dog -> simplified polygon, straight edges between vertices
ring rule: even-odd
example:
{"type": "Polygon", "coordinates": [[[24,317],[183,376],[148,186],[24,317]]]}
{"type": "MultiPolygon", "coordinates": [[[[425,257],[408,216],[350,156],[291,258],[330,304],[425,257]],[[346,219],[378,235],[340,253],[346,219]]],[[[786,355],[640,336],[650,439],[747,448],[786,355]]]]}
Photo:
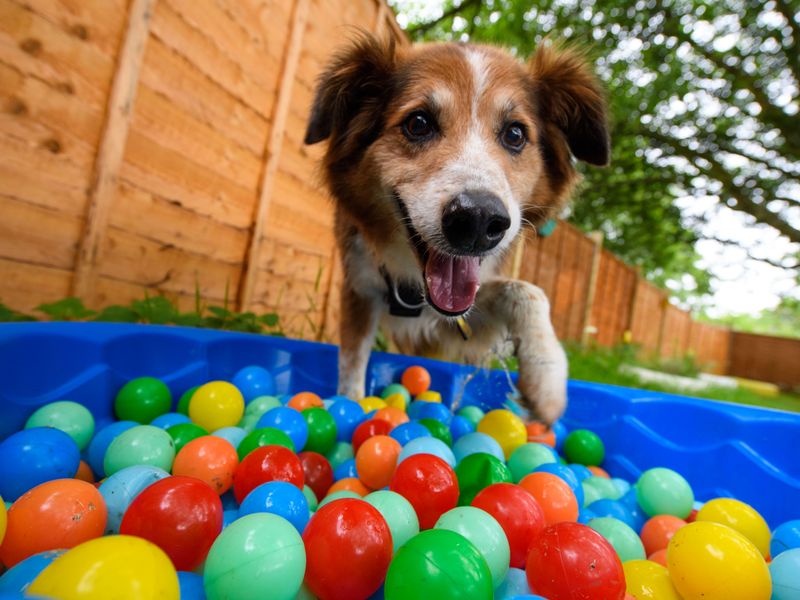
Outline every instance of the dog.
{"type": "Polygon", "coordinates": [[[533,418],[551,425],[566,407],[567,360],[550,321],[548,300],[542,290],[530,283],[500,277],[503,260],[524,226],[539,226],[562,209],[579,178],[574,163],[576,159],[601,167],[609,162],[610,145],[605,95],[584,54],[574,49],[544,43],[525,64],[497,47],[456,43],[436,43],[402,47],[363,32],[334,55],[318,81],[304,143],[328,142],[322,163],[324,177],[335,203],[335,233],[344,274],[341,295],[339,393],[356,400],[364,397],[367,362],[379,323],[388,329],[402,351],[479,364],[492,349],[510,343],[518,360],[520,402],[533,418]]]}

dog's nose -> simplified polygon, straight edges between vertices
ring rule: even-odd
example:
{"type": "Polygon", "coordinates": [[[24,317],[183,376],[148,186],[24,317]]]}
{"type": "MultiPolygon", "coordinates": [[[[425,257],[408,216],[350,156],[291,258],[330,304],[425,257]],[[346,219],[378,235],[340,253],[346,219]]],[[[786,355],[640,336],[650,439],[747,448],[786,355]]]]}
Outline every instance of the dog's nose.
{"type": "Polygon", "coordinates": [[[509,214],[501,200],[493,194],[485,191],[460,192],[444,209],[442,220],[443,233],[454,251],[466,253],[480,253],[492,249],[500,242],[510,225],[509,214]]]}

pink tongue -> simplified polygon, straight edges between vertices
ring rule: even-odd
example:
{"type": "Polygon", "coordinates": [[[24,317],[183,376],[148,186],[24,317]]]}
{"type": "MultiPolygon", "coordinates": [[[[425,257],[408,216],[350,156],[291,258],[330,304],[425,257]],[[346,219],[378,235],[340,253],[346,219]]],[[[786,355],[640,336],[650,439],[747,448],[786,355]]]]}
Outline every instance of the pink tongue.
{"type": "Polygon", "coordinates": [[[473,304],[479,285],[479,257],[444,255],[431,250],[425,269],[425,275],[430,298],[437,308],[447,312],[458,313],[466,311],[473,304]]]}

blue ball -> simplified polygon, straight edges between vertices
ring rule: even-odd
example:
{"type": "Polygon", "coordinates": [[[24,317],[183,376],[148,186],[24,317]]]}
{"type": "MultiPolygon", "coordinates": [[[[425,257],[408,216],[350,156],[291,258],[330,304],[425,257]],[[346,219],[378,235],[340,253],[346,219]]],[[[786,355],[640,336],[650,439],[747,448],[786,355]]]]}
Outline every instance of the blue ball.
{"type": "Polygon", "coordinates": [[[461,462],[466,456],[476,453],[485,453],[494,456],[505,463],[505,455],[499,443],[493,438],[484,433],[476,432],[465,434],[454,443],[453,450],[457,462],[461,462]]]}
{"type": "Polygon", "coordinates": [[[623,503],[628,509],[633,521],[632,527],[637,534],[640,534],[642,529],[647,521],[650,517],[642,510],[638,503],[631,507],[627,504],[623,503]]]}
{"type": "Polygon", "coordinates": [[[253,365],[242,368],[236,373],[232,379],[232,383],[239,389],[243,396],[246,403],[260,396],[275,394],[275,386],[274,379],[269,371],[262,367],[253,365]]]}
{"type": "Polygon", "coordinates": [[[505,600],[509,598],[524,596],[530,592],[525,571],[521,569],[510,567],[508,570],[505,578],[495,590],[494,595],[495,600],[505,600]]]}
{"type": "Polygon", "coordinates": [[[293,484],[282,481],[272,481],[260,485],[253,489],[244,499],[239,510],[240,517],[255,513],[269,513],[277,515],[286,519],[302,534],[310,518],[310,514],[308,502],[303,492],[293,484]]]}
{"type": "Polygon", "coordinates": [[[800,520],[791,520],[780,525],[773,531],[770,546],[770,555],[774,558],[783,552],[796,548],[800,548],[800,520]]]}
{"type": "Polygon", "coordinates": [[[441,403],[425,402],[420,408],[418,412],[418,416],[414,417],[418,419],[429,418],[437,420],[447,425],[449,425],[453,415],[449,408],[445,405],[441,403]]]}
{"type": "Polygon", "coordinates": [[[627,481],[621,478],[612,478],[612,481],[615,485],[619,491],[620,495],[623,496],[631,489],[631,484],[627,481]]]}
{"type": "Polygon", "coordinates": [[[559,477],[569,485],[575,495],[579,507],[583,506],[585,498],[584,489],[574,472],[570,468],[565,465],[554,463],[548,463],[540,465],[533,472],[544,472],[553,474],[559,477]]]}
{"type": "Polygon", "coordinates": [[[593,512],[587,508],[582,508],[579,512],[577,522],[584,525],[588,525],[589,521],[598,517],[593,512]]]}
{"type": "Polygon", "coordinates": [[[42,483],[56,479],[73,478],[77,472],[80,460],[80,449],[69,435],[58,429],[47,427],[36,427],[23,430],[13,434],[0,443],[0,495],[4,500],[13,502],[30,489],[42,483]]]}
{"type": "Polygon", "coordinates": [[[418,419],[422,418],[419,413],[423,408],[425,406],[432,403],[425,401],[419,401],[415,400],[415,401],[410,402],[406,408],[406,412],[410,419],[418,419]]]}
{"type": "Polygon", "coordinates": [[[573,471],[580,482],[593,476],[592,472],[584,465],[576,464],[569,464],[568,467],[573,471]]]}
{"type": "Polygon", "coordinates": [[[365,416],[363,408],[356,402],[344,397],[338,397],[333,402],[328,409],[336,424],[337,437],[337,441],[342,441],[349,442],[352,438],[353,433],[356,428],[363,420],[365,416]]]}
{"type": "Polygon", "coordinates": [[[95,475],[99,479],[105,478],[104,461],[104,457],[109,445],[118,435],[139,424],[132,421],[119,421],[110,424],[96,432],[89,445],[86,451],[87,462],[95,475]]]}
{"type": "Polygon", "coordinates": [[[230,510],[234,509],[238,510],[239,506],[233,491],[232,489],[219,496],[222,503],[223,510],[230,510]]]}
{"type": "Polygon", "coordinates": [[[783,552],[773,559],[769,566],[769,570],[772,581],[773,588],[771,600],[797,600],[800,596],[800,549],[794,548],[783,552]]]}
{"type": "Polygon", "coordinates": [[[175,425],[186,423],[190,423],[191,419],[186,415],[180,413],[170,412],[171,413],[166,413],[157,417],[151,421],[150,425],[161,428],[165,430],[175,425]]]}
{"type": "Polygon", "coordinates": [[[0,576],[0,594],[5,593],[17,593],[24,592],[37,576],[56,558],[66,552],[65,548],[57,550],[51,550],[32,555],[12,567],[0,576]]]}
{"type": "Polygon", "coordinates": [[[552,425],[551,429],[555,436],[556,440],[556,450],[560,452],[562,450],[563,444],[568,434],[568,431],[565,425],[561,421],[557,421],[552,425]]]}
{"type": "Polygon", "coordinates": [[[177,572],[179,582],[180,600],[205,600],[206,598],[202,576],[192,572],[184,571],[177,572]]]}
{"type": "Polygon", "coordinates": [[[630,509],[632,509],[639,506],[635,487],[631,485],[631,488],[618,500],[630,509]]]}
{"type": "Polygon", "coordinates": [[[224,529],[234,522],[239,517],[239,513],[238,509],[231,508],[223,511],[223,523],[222,528],[224,529]]]}
{"type": "Polygon", "coordinates": [[[431,436],[432,437],[422,437],[414,439],[407,443],[402,449],[398,458],[398,464],[409,457],[418,454],[432,454],[444,460],[453,468],[456,464],[456,460],[452,450],[445,443],[438,439],[431,436]]]}
{"type": "Polygon", "coordinates": [[[107,510],[106,534],[118,534],[123,515],[133,500],[148,486],[164,478],[169,477],[169,473],[157,467],[146,465],[138,465],[124,468],[110,476],[101,483],[99,490],[105,501],[107,510]]]}
{"type": "Polygon", "coordinates": [[[260,417],[255,428],[273,427],[282,431],[291,438],[297,452],[300,452],[304,447],[308,438],[308,425],[300,412],[294,409],[287,407],[276,407],[269,410],[260,417]]]}
{"type": "Polygon", "coordinates": [[[635,530],[637,525],[636,521],[627,506],[618,501],[607,499],[601,499],[593,502],[587,507],[590,510],[598,517],[610,517],[615,518],[625,523],[635,530]]]}
{"type": "Polygon", "coordinates": [[[213,432],[212,435],[226,440],[236,449],[247,434],[245,430],[239,427],[231,426],[219,429],[213,432]]]}
{"type": "Polygon", "coordinates": [[[472,422],[464,417],[456,415],[452,417],[450,424],[450,430],[452,438],[454,442],[466,435],[475,431],[475,427],[472,422]]]}
{"type": "Polygon", "coordinates": [[[335,482],[346,478],[358,477],[356,467],[356,463],[354,458],[346,460],[338,465],[333,472],[335,482]]]}
{"type": "Polygon", "coordinates": [[[395,439],[403,446],[412,440],[423,437],[431,437],[430,430],[420,423],[414,421],[410,421],[396,426],[389,434],[389,436],[395,439]]]}

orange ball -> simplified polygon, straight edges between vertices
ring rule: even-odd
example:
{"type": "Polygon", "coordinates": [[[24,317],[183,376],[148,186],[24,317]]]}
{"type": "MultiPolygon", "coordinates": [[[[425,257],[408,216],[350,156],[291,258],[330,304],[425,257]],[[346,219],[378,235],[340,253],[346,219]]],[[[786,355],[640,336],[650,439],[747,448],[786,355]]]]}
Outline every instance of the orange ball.
{"type": "Polygon", "coordinates": [[[640,535],[646,554],[649,555],[663,549],[666,549],[670,540],[676,531],[687,524],[686,521],[671,515],[664,514],[652,517],[645,523],[641,531],[640,535]]]}
{"type": "Polygon", "coordinates": [[[556,445],[556,438],[554,432],[542,423],[536,422],[533,422],[526,424],[527,436],[527,442],[542,443],[554,448],[556,445]]]}
{"type": "Polygon", "coordinates": [[[177,454],[174,461],[172,471],[173,475],[193,477],[207,483],[217,494],[221,495],[230,489],[233,483],[234,473],[239,463],[237,451],[228,441],[220,437],[209,435],[196,438],[187,443],[177,454]]]}
{"type": "Polygon", "coordinates": [[[79,466],[77,471],[75,475],[75,479],[85,481],[92,484],[95,483],[95,478],[93,473],[90,467],[84,460],[80,460],[79,466]]]}
{"type": "Polygon", "coordinates": [[[401,378],[401,383],[409,392],[413,397],[428,390],[431,383],[431,378],[429,373],[424,367],[418,366],[411,366],[404,371],[401,378]]]}
{"type": "Polygon", "coordinates": [[[104,499],[94,485],[78,479],[58,479],[41,484],[31,489],[14,502],[8,511],[7,531],[0,550],[0,560],[8,568],[35,554],[53,549],[68,549],[86,541],[103,535],[107,518],[107,509],[104,499]]]}
{"type": "Polygon", "coordinates": [[[374,490],[382,488],[389,484],[394,474],[401,449],[400,443],[395,439],[385,435],[377,435],[369,438],[360,446],[356,455],[356,469],[360,480],[369,488],[374,490]]]}
{"type": "Polygon", "coordinates": [[[390,406],[387,406],[377,411],[374,416],[375,419],[379,419],[387,422],[391,424],[392,428],[409,421],[409,417],[405,412],[398,408],[390,406]]]}
{"type": "Polygon", "coordinates": [[[535,472],[524,477],[518,484],[535,498],[543,510],[545,521],[547,526],[566,521],[576,522],[578,517],[579,509],[576,497],[569,485],[559,477],[550,473],[542,472],[535,472]]]}
{"type": "Polygon", "coordinates": [[[600,467],[596,466],[588,466],[587,468],[591,471],[594,476],[610,479],[610,475],[606,471],[600,467]]]}
{"type": "Polygon", "coordinates": [[[292,397],[287,404],[287,406],[301,412],[307,408],[320,407],[324,407],[324,403],[318,395],[312,392],[300,392],[292,397]]]}
{"type": "Polygon", "coordinates": [[[327,495],[329,495],[335,492],[344,490],[353,492],[358,494],[363,497],[371,492],[358,478],[344,478],[334,483],[328,490],[327,495]]]}
{"type": "Polygon", "coordinates": [[[648,556],[648,560],[658,563],[665,567],[668,567],[667,560],[667,552],[666,548],[657,551],[653,553],[648,556]]]}

